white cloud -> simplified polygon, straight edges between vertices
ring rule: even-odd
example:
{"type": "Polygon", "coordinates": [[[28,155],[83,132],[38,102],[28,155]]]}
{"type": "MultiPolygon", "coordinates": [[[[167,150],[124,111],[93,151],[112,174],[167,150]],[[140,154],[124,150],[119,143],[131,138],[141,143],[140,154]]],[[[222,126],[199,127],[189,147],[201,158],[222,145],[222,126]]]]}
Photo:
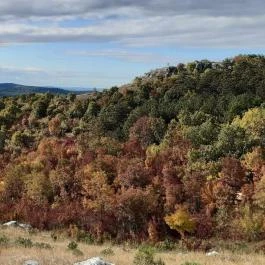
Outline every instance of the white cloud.
{"type": "MultiPolygon", "coordinates": [[[[194,47],[264,47],[265,35],[264,36],[265,17],[264,12],[265,2],[261,0],[239,0],[235,1],[227,0],[220,1],[208,0],[144,0],[52,0],[48,1],[38,0],[33,1],[23,0],[0,1],[0,43],[62,42],[80,41],[85,42],[111,42],[120,43],[126,46],[159,46],[178,45],[194,47]],[[74,26],[79,19],[84,19],[80,26],[74,26]],[[87,23],[86,19],[91,19],[87,23]],[[67,20],[67,25],[63,24],[67,20]]],[[[118,53],[109,56],[131,59],[129,54],[118,53]]],[[[139,56],[134,53],[134,58],[139,56]]]]}
{"type": "Polygon", "coordinates": [[[127,49],[103,49],[99,50],[92,50],[70,51],[66,51],[66,55],[71,55],[83,57],[95,57],[112,58],[117,59],[123,61],[146,63],[159,63],[164,64],[169,62],[173,59],[172,58],[158,54],[151,53],[147,52],[137,52],[127,49]]]}
{"type": "Polygon", "coordinates": [[[39,0],[30,1],[26,0],[10,0],[8,1],[1,1],[0,6],[0,14],[9,17],[49,17],[79,15],[92,15],[101,13],[112,13],[121,14],[125,10],[134,9],[147,14],[165,14],[187,14],[228,15],[230,16],[252,14],[250,15],[262,14],[265,6],[264,0],[238,0],[234,1],[230,0],[181,0],[183,1],[175,0],[114,0],[51,0],[47,1],[39,0]]]}
{"type": "Polygon", "coordinates": [[[190,15],[177,15],[166,17],[160,16],[132,19],[125,19],[121,21],[116,19],[102,20],[97,23],[88,26],[70,27],[61,26],[57,24],[34,25],[25,23],[24,24],[18,23],[2,22],[2,26],[0,29],[0,40],[5,43],[42,42],[58,42],[73,41],[96,42],[114,42],[121,43],[125,45],[141,46],[160,45],[180,45],[200,47],[223,47],[224,45],[230,47],[263,47],[265,39],[264,31],[265,21],[265,15],[256,16],[255,18],[246,16],[242,17],[218,17],[190,15]]]}

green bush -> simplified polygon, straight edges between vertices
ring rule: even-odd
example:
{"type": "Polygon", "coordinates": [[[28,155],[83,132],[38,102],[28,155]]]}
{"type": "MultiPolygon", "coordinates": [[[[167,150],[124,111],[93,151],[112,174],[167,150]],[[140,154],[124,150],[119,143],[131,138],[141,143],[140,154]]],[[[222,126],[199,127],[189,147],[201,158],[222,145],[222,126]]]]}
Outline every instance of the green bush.
{"type": "Polygon", "coordinates": [[[78,248],[78,244],[74,241],[72,241],[67,245],[69,246],[67,246],[69,250],[76,250],[78,248]]]}
{"type": "Polygon", "coordinates": [[[50,244],[46,243],[42,243],[36,242],[35,244],[34,242],[34,247],[36,247],[42,249],[51,249],[52,248],[50,244]]]}
{"type": "Polygon", "coordinates": [[[26,238],[18,237],[15,242],[17,245],[27,248],[29,248],[33,247],[34,244],[33,243],[31,240],[31,239],[26,238]]]}
{"type": "Polygon", "coordinates": [[[110,248],[105,248],[107,249],[104,249],[99,253],[104,256],[109,256],[114,255],[114,251],[110,248]]]}
{"type": "Polygon", "coordinates": [[[150,247],[142,247],[140,248],[139,248],[137,253],[134,258],[133,264],[136,265],[165,265],[165,263],[160,259],[156,261],[154,259],[154,249],[150,247]]]}
{"type": "Polygon", "coordinates": [[[81,230],[79,230],[76,237],[78,242],[81,242],[87,244],[93,244],[95,241],[94,237],[90,234],[85,231],[81,230]]]}
{"type": "Polygon", "coordinates": [[[168,239],[167,239],[163,241],[158,243],[155,245],[158,250],[161,251],[170,251],[175,249],[176,247],[176,243],[168,239]]]}
{"type": "Polygon", "coordinates": [[[4,235],[2,236],[0,236],[0,246],[5,246],[9,243],[9,239],[4,235]]]}

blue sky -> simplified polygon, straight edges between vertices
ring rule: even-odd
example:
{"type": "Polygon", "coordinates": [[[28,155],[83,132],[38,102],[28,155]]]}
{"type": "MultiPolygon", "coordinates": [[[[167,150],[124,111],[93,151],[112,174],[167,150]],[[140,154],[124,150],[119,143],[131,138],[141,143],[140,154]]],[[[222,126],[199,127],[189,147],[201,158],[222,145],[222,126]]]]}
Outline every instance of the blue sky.
{"type": "Polygon", "coordinates": [[[216,1],[212,0],[148,0],[144,1],[134,0],[56,0],[44,1],[10,0],[0,4],[0,82],[12,82],[30,85],[42,85],[66,87],[90,87],[105,88],[130,82],[136,76],[142,75],[150,70],[158,67],[207,58],[216,61],[242,53],[254,53],[263,54],[265,49],[264,45],[265,37],[264,31],[265,21],[264,9],[265,5],[261,0],[216,1]]]}

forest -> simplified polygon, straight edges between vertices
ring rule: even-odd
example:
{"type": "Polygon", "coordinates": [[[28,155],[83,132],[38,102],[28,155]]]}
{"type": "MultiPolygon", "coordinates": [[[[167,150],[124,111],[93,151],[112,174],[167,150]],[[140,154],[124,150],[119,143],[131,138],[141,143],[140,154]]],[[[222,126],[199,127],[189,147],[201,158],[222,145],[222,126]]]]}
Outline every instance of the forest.
{"type": "Polygon", "coordinates": [[[84,97],[75,95],[33,94],[0,98],[0,222],[15,220],[31,224],[35,228],[48,230],[68,228],[84,230],[97,240],[111,239],[121,243],[126,240],[158,242],[167,239],[192,238],[196,241],[214,238],[254,241],[265,240],[265,57],[258,55],[240,55],[217,63],[205,60],[169,67],[166,74],[152,73],[137,78],[130,84],[92,93],[84,97]]]}

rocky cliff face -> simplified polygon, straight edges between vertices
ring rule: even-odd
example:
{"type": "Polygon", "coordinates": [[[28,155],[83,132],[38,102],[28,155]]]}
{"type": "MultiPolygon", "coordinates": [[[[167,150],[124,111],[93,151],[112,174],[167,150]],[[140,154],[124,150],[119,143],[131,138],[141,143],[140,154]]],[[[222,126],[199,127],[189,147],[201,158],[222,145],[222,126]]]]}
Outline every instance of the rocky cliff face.
{"type": "Polygon", "coordinates": [[[173,66],[169,66],[169,67],[160,68],[155,70],[153,70],[145,74],[142,78],[148,78],[152,79],[153,78],[166,78],[171,76],[177,73],[178,72],[178,68],[173,66]]]}

